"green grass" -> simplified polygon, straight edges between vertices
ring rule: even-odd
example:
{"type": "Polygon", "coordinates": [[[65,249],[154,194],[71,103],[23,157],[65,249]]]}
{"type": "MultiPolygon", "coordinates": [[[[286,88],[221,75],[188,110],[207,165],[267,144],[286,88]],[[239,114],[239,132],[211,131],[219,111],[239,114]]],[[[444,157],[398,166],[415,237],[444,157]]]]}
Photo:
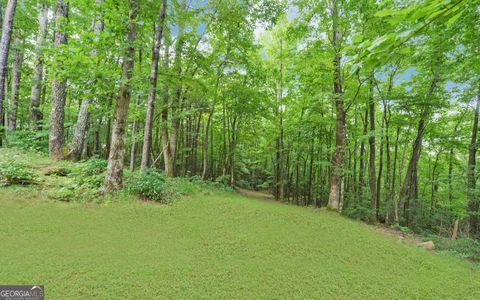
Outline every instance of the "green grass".
{"type": "MultiPolygon", "coordinates": [[[[330,299],[334,298],[363,299],[442,299],[480,299],[480,273],[474,266],[456,258],[430,253],[410,245],[399,243],[393,238],[380,234],[364,224],[346,219],[328,211],[283,205],[267,201],[249,199],[229,193],[211,195],[197,194],[168,205],[141,202],[127,197],[102,204],[68,203],[50,200],[44,184],[26,187],[13,186],[0,188],[0,284],[45,284],[46,299],[163,299],[167,298],[176,299],[330,299]]],[[[31,163],[37,169],[53,164],[40,156],[31,163]]],[[[0,156],[5,157],[5,150],[0,150],[0,156]]]]}

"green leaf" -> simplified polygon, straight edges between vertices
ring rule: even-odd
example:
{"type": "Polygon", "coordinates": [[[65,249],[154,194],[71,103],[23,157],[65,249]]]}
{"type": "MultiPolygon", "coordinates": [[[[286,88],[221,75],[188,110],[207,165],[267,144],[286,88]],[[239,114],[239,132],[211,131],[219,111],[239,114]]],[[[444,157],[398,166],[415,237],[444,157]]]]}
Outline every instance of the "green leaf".
{"type": "Polygon", "coordinates": [[[353,43],[357,44],[358,43],[362,42],[364,37],[362,36],[364,35],[357,35],[352,38],[353,43]]]}
{"type": "Polygon", "coordinates": [[[384,17],[393,15],[398,12],[397,11],[392,9],[387,9],[380,11],[376,13],[375,12],[375,16],[380,17],[384,17]]]}
{"type": "Polygon", "coordinates": [[[463,13],[463,10],[461,11],[452,17],[447,21],[447,28],[450,28],[457,20],[463,13]]]}

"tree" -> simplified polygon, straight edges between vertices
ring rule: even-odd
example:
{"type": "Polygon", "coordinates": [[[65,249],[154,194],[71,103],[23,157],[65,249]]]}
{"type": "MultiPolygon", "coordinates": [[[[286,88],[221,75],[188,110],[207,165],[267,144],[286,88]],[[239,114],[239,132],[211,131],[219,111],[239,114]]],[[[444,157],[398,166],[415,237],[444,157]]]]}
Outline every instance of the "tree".
{"type": "MultiPolygon", "coordinates": [[[[175,173],[175,162],[176,158],[177,142],[181,120],[178,115],[182,106],[181,102],[183,95],[183,86],[181,81],[178,81],[175,88],[173,98],[171,105],[171,111],[170,115],[172,124],[169,132],[165,122],[168,118],[168,112],[163,112],[164,120],[164,124],[162,130],[162,140],[165,169],[165,174],[170,177],[173,177],[175,173]]],[[[180,18],[178,26],[177,39],[175,46],[175,57],[173,65],[178,78],[182,77],[182,54],[185,41],[185,22],[182,18],[186,11],[186,1],[182,0],[181,2],[179,14],[180,18]]],[[[164,98],[164,105],[167,105],[168,97],[165,93],[164,98]]]]}
{"type": "Polygon", "coordinates": [[[137,34],[137,29],[136,25],[139,7],[139,0],[129,0],[129,21],[127,26],[126,45],[122,69],[122,80],[115,108],[115,116],[112,129],[111,146],[109,153],[107,172],[102,189],[106,192],[114,191],[121,188],[123,176],[124,140],[126,121],[131,95],[131,82],[133,71],[135,55],[135,42],[137,34]]]}
{"type": "Polygon", "coordinates": [[[19,88],[21,77],[21,70],[24,57],[22,50],[20,49],[21,45],[21,40],[19,36],[14,39],[14,59],[12,67],[12,87],[11,92],[12,96],[11,107],[11,111],[9,125],[9,130],[15,131],[17,124],[17,116],[19,97],[19,88]]]}
{"type": "Polygon", "coordinates": [[[151,86],[148,93],[147,107],[145,124],[143,144],[141,164],[141,171],[145,170],[148,166],[150,155],[152,136],[152,132],[154,109],[156,95],[158,67],[160,54],[159,53],[161,45],[166,15],[167,1],[163,0],[155,26],[154,43],[152,50],[152,60],[150,76],[150,82],[151,86]]]}
{"type": "MultiPolygon", "coordinates": [[[[8,0],[7,6],[5,11],[5,15],[3,23],[1,40],[0,41],[0,134],[4,125],[4,119],[3,104],[5,96],[4,94],[5,80],[6,82],[7,63],[13,27],[13,23],[15,14],[17,1],[15,0],[8,0]]],[[[2,138],[0,135],[0,142],[2,138]]]]}
{"type": "MultiPolygon", "coordinates": [[[[75,161],[79,160],[81,155],[87,133],[87,129],[89,117],[89,107],[93,100],[94,99],[86,99],[81,102],[80,110],[78,115],[76,128],[69,151],[68,156],[71,160],[75,161]]],[[[93,27],[94,36],[94,40],[98,40],[99,36],[103,30],[104,25],[101,14],[96,16],[95,21],[93,27]]],[[[100,7],[105,0],[96,0],[95,3],[97,7],[100,7]]],[[[96,58],[97,54],[97,50],[94,48],[91,52],[91,57],[96,58]]],[[[91,82],[92,86],[94,83],[92,80],[91,82]]]]}
{"type": "Polygon", "coordinates": [[[341,69],[341,40],[339,24],[339,13],[340,8],[337,0],[333,0],[331,9],[332,25],[332,45],[334,53],[334,58],[333,62],[334,70],[334,80],[333,84],[334,90],[334,96],[336,111],[336,120],[335,151],[332,160],[332,173],[330,181],[330,191],[328,205],[332,210],[339,210],[341,205],[343,188],[343,169],[345,161],[345,142],[346,138],[345,119],[341,69]]]}
{"type": "Polygon", "coordinates": [[[468,199],[469,225],[469,230],[471,235],[477,234],[478,230],[478,213],[479,207],[477,194],[476,187],[476,154],[478,146],[477,136],[478,130],[478,126],[480,106],[480,94],[477,98],[474,113],[474,119],[472,127],[471,141],[469,149],[469,153],[467,169],[468,195],[468,199]]]}
{"type": "Polygon", "coordinates": [[[43,2],[39,1],[38,6],[39,11],[38,20],[38,29],[36,46],[35,53],[36,57],[35,61],[33,85],[32,84],[30,100],[29,119],[30,127],[38,130],[40,123],[42,116],[40,109],[41,91],[42,87],[44,60],[43,53],[44,49],[44,45],[47,33],[48,25],[48,12],[49,8],[47,4],[43,2]]]}
{"type": "Polygon", "coordinates": [[[371,199],[370,205],[371,209],[377,209],[377,204],[378,198],[376,185],[375,156],[376,152],[375,137],[375,102],[373,92],[373,82],[371,82],[369,100],[370,132],[369,142],[370,148],[369,171],[369,183],[370,187],[371,199]]]}
{"type": "Polygon", "coordinates": [[[49,135],[49,154],[51,158],[59,160],[64,158],[64,122],[67,80],[62,72],[64,61],[63,63],[64,58],[60,55],[65,50],[63,45],[67,45],[67,40],[66,25],[68,21],[68,4],[61,0],[57,0],[56,6],[55,19],[56,32],[55,33],[55,44],[57,52],[57,61],[58,66],[57,71],[52,81],[52,94],[50,120],[49,135]]]}

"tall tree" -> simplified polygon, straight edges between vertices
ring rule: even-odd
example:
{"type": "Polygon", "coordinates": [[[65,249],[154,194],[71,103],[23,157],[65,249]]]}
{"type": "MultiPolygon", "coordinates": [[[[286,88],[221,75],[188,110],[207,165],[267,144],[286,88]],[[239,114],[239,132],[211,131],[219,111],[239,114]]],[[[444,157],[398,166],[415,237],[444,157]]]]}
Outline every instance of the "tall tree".
{"type": "MultiPolygon", "coordinates": [[[[8,0],[7,6],[5,12],[5,16],[3,21],[2,34],[0,42],[0,133],[4,125],[4,119],[3,104],[5,96],[4,94],[4,90],[6,78],[8,56],[9,52],[12,33],[14,17],[15,15],[17,0],[8,0]]],[[[2,138],[0,135],[0,142],[2,138]]]]}
{"type": "Polygon", "coordinates": [[[44,49],[44,45],[47,33],[48,25],[48,12],[49,8],[46,3],[40,1],[38,4],[39,13],[38,16],[38,28],[37,39],[35,47],[35,64],[33,72],[34,75],[30,98],[29,119],[30,127],[38,130],[42,116],[40,109],[40,105],[42,85],[43,76],[44,54],[43,56],[44,49]]]}
{"type": "Polygon", "coordinates": [[[114,191],[120,189],[122,185],[124,158],[124,137],[129,105],[131,98],[131,83],[133,72],[135,56],[135,44],[137,33],[137,28],[136,26],[139,7],[139,0],[129,0],[129,21],[127,27],[126,46],[122,69],[122,79],[119,93],[116,101],[114,122],[112,127],[111,144],[108,161],[107,172],[102,189],[106,192],[114,191]]]}
{"type": "MultiPolygon", "coordinates": [[[[57,64],[57,72],[52,81],[52,94],[50,120],[49,135],[49,154],[51,158],[59,160],[64,158],[64,119],[65,111],[66,91],[67,81],[64,73],[62,75],[63,67],[63,58],[56,60],[57,64]]],[[[66,27],[68,20],[68,4],[63,0],[57,0],[55,16],[55,26],[56,30],[55,35],[55,44],[57,52],[57,58],[60,58],[60,54],[65,51],[64,47],[67,43],[67,36],[66,27]]]]}
{"type": "MultiPolygon", "coordinates": [[[[87,133],[88,122],[89,118],[89,108],[90,104],[95,100],[92,99],[86,99],[82,101],[77,119],[77,123],[70,147],[68,155],[69,159],[76,161],[80,159],[82,152],[82,147],[84,146],[87,133]]],[[[104,28],[104,24],[101,12],[95,17],[95,21],[93,27],[94,37],[94,41],[98,40],[100,35],[104,28]]],[[[94,47],[91,52],[91,57],[95,59],[97,56],[97,51],[94,47]]],[[[95,6],[100,7],[105,0],[95,0],[95,6]]],[[[94,84],[93,80],[91,80],[89,85],[93,86],[94,84]]]]}
{"type": "Polygon", "coordinates": [[[334,53],[333,67],[334,77],[333,87],[336,112],[335,150],[332,159],[332,173],[330,179],[330,189],[328,205],[330,209],[339,210],[341,205],[343,189],[343,176],[345,160],[346,126],[345,128],[345,110],[344,106],[342,82],[341,65],[341,38],[339,24],[339,20],[340,8],[337,0],[333,0],[331,9],[332,25],[332,45],[334,53]]]}
{"type": "Polygon", "coordinates": [[[471,235],[475,235],[478,231],[478,217],[479,209],[478,198],[476,188],[476,154],[478,147],[478,142],[477,138],[480,106],[480,95],[477,95],[476,105],[474,112],[474,119],[472,129],[471,140],[469,150],[469,155],[467,168],[468,196],[469,229],[471,235]]]}
{"type": "Polygon", "coordinates": [[[12,79],[11,100],[12,98],[11,105],[11,111],[9,125],[9,130],[16,130],[17,122],[17,116],[19,97],[19,91],[21,76],[21,71],[22,65],[24,58],[23,52],[21,48],[22,44],[20,37],[15,37],[14,42],[14,59],[12,67],[12,79]]]}
{"type": "Polygon", "coordinates": [[[378,199],[377,196],[376,182],[375,159],[376,155],[375,134],[375,102],[373,92],[373,80],[371,83],[369,99],[370,130],[369,143],[370,148],[369,171],[369,182],[371,197],[370,205],[371,209],[376,209],[378,199]]]}
{"type": "MultiPolygon", "coordinates": [[[[418,195],[418,185],[417,168],[420,157],[423,140],[426,124],[431,113],[430,105],[426,104],[424,107],[419,120],[417,128],[417,133],[413,143],[412,150],[403,185],[400,194],[400,202],[406,202],[405,209],[406,224],[411,227],[411,216],[409,204],[411,200],[416,199],[418,195]]],[[[438,72],[435,72],[433,80],[427,93],[426,98],[428,100],[432,97],[439,80],[439,76],[438,72]]]]}
{"type": "MultiPolygon", "coordinates": [[[[177,146],[178,133],[181,123],[181,119],[179,115],[181,106],[181,102],[183,94],[183,84],[179,79],[175,88],[175,92],[172,98],[170,118],[172,123],[170,132],[169,133],[165,121],[168,120],[168,114],[163,114],[164,118],[167,117],[164,121],[162,129],[162,140],[165,169],[165,174],[170,177],[173,177],[175,173],[175,162],[177,146]]],[[[175,69],[176,75],[180,80],[182,73],[182,54],[185,41],[185,22],[183,14],[185,13],[187,5],[185,0],[181,0],[179,21],[177,34],[177,38],[175,46],[175,56],[173,65],[175,69]]],[[[168,100],[168,95],[163,101],[168,100]]]]}
{"type": "Polygon", "coordinates": [[[152,61],[150,75],[150,88],[148,94],[144,134],[141,163],[141,171],[145,170],[148,166],[152,140],[152,135],[154,108],[156,95],[158,70],[159,60],[160,54],[159,54],[162,41],[167,5],[167,1],[163,0],[157,19],[155,26],[154,43],[152,50],[152,61]]]}

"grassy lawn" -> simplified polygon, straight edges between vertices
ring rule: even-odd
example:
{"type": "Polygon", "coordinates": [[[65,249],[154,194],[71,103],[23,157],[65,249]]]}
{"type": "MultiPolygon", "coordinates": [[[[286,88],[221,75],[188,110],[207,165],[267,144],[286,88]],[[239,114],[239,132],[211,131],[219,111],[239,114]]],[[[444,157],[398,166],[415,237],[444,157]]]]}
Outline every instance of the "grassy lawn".
{"type": "MultiPolygon", "coordinates": [[[[335,298],[364,299],[421,298],[480,299],[480,272],[474,266],[455,258],[433,254],[380,234],[364,224],[352,221],[320,209],[302,208],[246,198],[231,193],[199,194],[185,198],[170,205],[146,203],[126,198],[104,204],[65,203],[49,199],[46,186],[16,187],[0,187],[0,284],[45,284],[46,299],[155,299],[169,298],[176,299],[230,299],[234,298],[255,299],[328,299],[335,298]]],[[[50,163],[40,157],[31,161],[35,166],[50,163]]]]}

